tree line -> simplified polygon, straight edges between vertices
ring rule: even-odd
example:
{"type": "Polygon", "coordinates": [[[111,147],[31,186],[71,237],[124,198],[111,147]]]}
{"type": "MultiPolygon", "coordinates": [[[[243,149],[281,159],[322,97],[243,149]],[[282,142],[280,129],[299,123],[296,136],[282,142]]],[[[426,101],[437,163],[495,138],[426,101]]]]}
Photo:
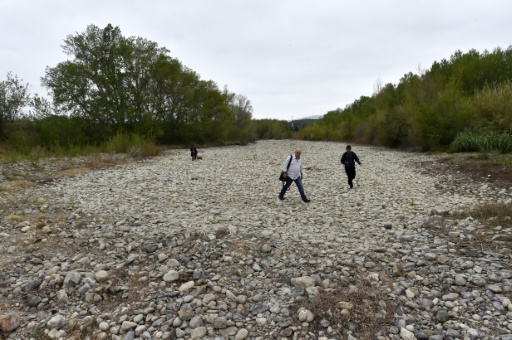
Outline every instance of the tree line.
{"type": "Polygon", "coordinates": [[[424,151],[434,150],[475,151],[497,150],[512,153],[512,47],[481,53],[475,50],[464,53],[457,51],[448,59],[434,62],[429,69],[404,75],[397,84],[377,84],[373,96],[362,96],[344,108],[330,111],[321,118],[291,131],[289,122],[269,119],[259,120],[252,119],[253,107],[246,96],[228,91],[227,87],[220,89],[213,80],[202,80],[198,74],[171,56],[169,50],[141,37],[124,37],[119,28],[109,24],[104,29],[90,24],[84,32],[66,36],[62,49],[70,57],[54,66],[48,66],[41,78],[42,84],[48,91],[49,99],[28,93],[28,85],[11,73],[0,84],[0,143],[24,152],[37,148],[53,149],[97,145],[115,140],[115,144],[125,144],[135,140],[150,141],[162,144],[245,144],[258,139],[289,138],[316,140],[349,141],[391,147],[413,148],[424,151]]]}
{"type": "Polygon", "coordinates": [[[124,37],[120,29],[109,24],[104,29],[90,24],[84,32],[66,36],[62,49],[70,57],[54,66],[48,66],[41,80],[51,99],[29,94],[27,84],[9,72],[6,80],[0,82],[0,140],[21,149],[34,147],[59,148],[103,143],[119,135],[137,136],[165,144],[246,143],[261,138],[285,138],[291,136],[284,122],[268,120],[256,121],[252,120],[253,109],[250,100],[244,95],[232,93],[226,87],[221,90],[213,80],[202,80],[198,74],[170,55],[169,50],[141,37],[124,37]]]}
{"type": "Polygon", "coordinates": [[[434,62],[429,69],[404,75],[397,84],[378,84],[374,94],[370,96],[362,96],[343,109],[337,109],[329,112],[321,119],[307,126],[299,132],[300,138],[314,140],[349,141],[391,147],[413,148],[424,151],[434,150],[475,151],[498,150],[502,152],[512,152],[512,46],[504,50],[499,48],[481,53],[473,49],[466,53],[457,50],[449,59],[434,62]]]}

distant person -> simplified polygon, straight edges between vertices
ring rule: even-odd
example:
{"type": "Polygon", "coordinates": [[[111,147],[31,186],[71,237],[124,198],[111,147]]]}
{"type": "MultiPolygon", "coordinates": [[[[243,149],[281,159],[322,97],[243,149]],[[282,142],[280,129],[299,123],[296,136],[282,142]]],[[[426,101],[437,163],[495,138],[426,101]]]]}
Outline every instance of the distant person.
{"type": "Polygon", "coordinates": [[[307,197],[304,192],[302,181],[303,174],[302,161],[300,158],[301,154],[301,149],[295,149],[295,155],[291,155],[287,157],[284,163],[282,170],[284,172],[283,175],[286,179],[286,181],[278,197],[281,200],[285,200],[284,196],[286,192],[292,183],[293,181],[297,186],[303,202],[307,203],[311,202],[307,197]],[[289,160],[291,156],[291,161],[289,160]],[[290,165],[288,166],[289,161],[290,165]]]}
{"type": "Polygon", "coordinates": [[[357,162],[360,166],[362,165],[357,155],[352,150],[351,146],[347,144],[346,148],[346,152],[344,152],[341,158],[341,163],[344,165],[346,174],[348,178],[348,183],[351,190],[353,187],[353,180],[355,179],[356,175],[355,163],[357,162]]]}
{"type": "Polygon", "coordinates": [[[191,145],[190,151],[191,153],[192,161],[195,161],[197,157],[198,152],[195,146],[196,145],[191,145]]]}

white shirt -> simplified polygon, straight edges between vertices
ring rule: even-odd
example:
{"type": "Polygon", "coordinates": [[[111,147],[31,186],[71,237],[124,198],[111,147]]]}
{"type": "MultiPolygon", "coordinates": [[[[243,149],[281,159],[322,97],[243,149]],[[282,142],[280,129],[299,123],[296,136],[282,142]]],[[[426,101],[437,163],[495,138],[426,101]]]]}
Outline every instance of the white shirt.
{"type": "Polygon", "coordinates": [[[290,166],[287,171],[288,163],[291,157],[287,157],[284,163],[282,170],[283,171],[287,172],[287,176],[291,179],[294,180],[301,176],[302,170],[302,159],[296,159],[295,155],[292,155],[292,160],[290,164],[290,166]]]}

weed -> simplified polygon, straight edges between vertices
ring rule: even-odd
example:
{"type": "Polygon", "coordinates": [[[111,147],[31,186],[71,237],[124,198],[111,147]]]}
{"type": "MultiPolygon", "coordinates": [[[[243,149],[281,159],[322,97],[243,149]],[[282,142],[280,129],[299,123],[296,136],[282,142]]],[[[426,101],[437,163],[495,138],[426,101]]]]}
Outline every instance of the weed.
{"type": "Polygon", "coordinates": [[[222,228],[218,228],[215,232],[215,237],[218,239],[224,238],[225,236],[229,235],[229,231],[228,228],[224,227],[222,228]]]}
{"type": "Polygon", "coordinates": [[[353,336],[362,339],[374,339],[376,335],[394,322],[395,304],[383,289],[373,286],[363,280],[358,286],[340,287],[330,291],[323,291],[315,298],[309,300],[304,300],[292,306],[291,310],[295,315],[301,307],[311,311],[315,317],[310,326],[315,331],[325,331],[328,324],[336,335],[347,336],[347,331],[351,331],[353,336]]]}
{"type": "Polygon", "coordinates": [[[33,338],[40,340],[50,340],[50,337],[46,334],[44,332],[44,327],[40,326],[33,329],[31,334],[33,338]]]}
{"type": "Polygon", "coordinates": [[[489,227],[493,227],[500,226],[504,228],[512,228],[512,203],[486,203],[476,207],[469,211],[463,212],[456,215],[457,218],[463,219],[468,217],[472,217],[477,219],[483,224],[489,227]]]}

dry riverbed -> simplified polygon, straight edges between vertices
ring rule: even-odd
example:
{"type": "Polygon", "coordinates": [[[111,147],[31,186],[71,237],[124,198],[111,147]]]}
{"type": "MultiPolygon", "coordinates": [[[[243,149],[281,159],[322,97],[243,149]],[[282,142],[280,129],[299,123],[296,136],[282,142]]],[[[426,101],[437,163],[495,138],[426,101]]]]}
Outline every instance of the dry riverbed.
{"type": "Polygon", "coordinates": [[[252,145],[199,149],[205,159],[192,162],[186,149],[168,150],[158,157],[135,162],[121,156],[56,160],[0,166],[0,338],[13,339],[433,339],[512,339],[512,230],[509,217],[501,225],[490,227],[474,217],[460,214],[484,204],[510,204],[512,197],[511,185],[501,173],[466,172],[451,165],[444,157],[394,151],[377,147],[353,146],[364,166],[358,168],[355,189],[349,191],[339,160],[345,145],[336,143],[285,141],[261,141],[252,145]],[[282,202],[276,198],[281,185],[277,178],[285,157],[300,145],[305,167],[304,186],[311,203],[304,204],[293,185],[282,202]]]}

